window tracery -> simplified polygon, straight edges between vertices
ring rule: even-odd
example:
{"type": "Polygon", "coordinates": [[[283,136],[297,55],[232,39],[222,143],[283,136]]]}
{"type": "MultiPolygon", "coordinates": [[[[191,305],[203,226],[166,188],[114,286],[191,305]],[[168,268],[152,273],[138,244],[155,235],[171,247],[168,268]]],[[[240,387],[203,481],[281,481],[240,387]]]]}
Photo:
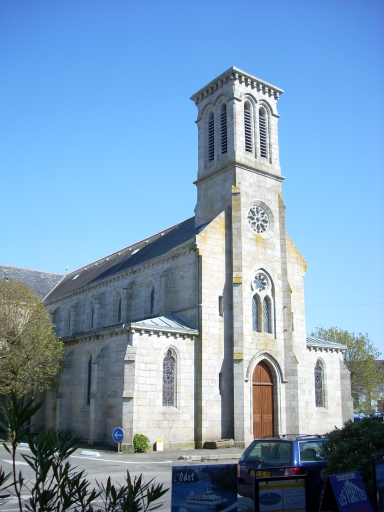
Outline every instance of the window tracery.
{"type": "Polygon", "coordinates": [[[274,324],[274,290],[272,282],[269,276],[263,270],[257,270],[251,283],[253,291],[252,302],[252,330],[255,332],[260,332],[273,334],[274,330],[273,326],[274,324]]]}
{"type": "Polygon", "coordinates": [[[174,351],[170,348],[167,352],[163,360],[163,398],[162,402],[163,406],[174,406],[175,402],[176,362],[176,355],[174,351]]]}
{"type": "Polygon", "coordinates": [[[315,401],[316,407],[325,407],[324,392],[324,369],[322,364],[320,360],[317,360],[314,370],[315,388],[315,401]]]}

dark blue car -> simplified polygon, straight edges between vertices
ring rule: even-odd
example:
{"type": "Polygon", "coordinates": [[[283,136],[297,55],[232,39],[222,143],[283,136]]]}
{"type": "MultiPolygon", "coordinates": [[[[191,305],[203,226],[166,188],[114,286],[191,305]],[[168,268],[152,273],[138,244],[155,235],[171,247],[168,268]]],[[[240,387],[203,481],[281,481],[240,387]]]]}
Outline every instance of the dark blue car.
{"type": "Polygon", "coordinates": [[[326,438],[322,436],[310,435],[287,435],[255,439],[246,449],[238,463],[238,495],[253,498],[253,482],[254,476],[264,478],[284,476],[307,475],[307,510],[317,510],[324,481],[321,475],[321,471],[326,465],[326,438]]]}

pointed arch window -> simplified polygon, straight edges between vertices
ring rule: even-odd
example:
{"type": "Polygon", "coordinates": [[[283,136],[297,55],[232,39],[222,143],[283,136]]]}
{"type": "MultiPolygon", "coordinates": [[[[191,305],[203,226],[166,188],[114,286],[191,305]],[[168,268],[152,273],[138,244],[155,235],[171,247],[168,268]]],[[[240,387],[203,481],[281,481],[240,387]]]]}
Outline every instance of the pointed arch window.
{"type": "Polygon", "coordinates": [[[322,364],[320,360],[317,360],[314,370],[315,388],[315,403],[316,407],[325,407],[324,386],[324,369],[322,364]]]}
{"type": "Polygon", "coordinates": [[[92,355],[90,355],[88,359],[87,368],[87,385],[86,404],[90,406],[91,392],[92,370],[92,355]]]}
{"type": "Polygon", "coordinates": [[[153,285],[150,287],[149,300],[149,306],[150,314],[152,315],[154,312],[155,294],[154,286],[153,285]]]}
{"type": "Polygon", "coordinates": [[[270,327],[270,304],[269,297],[265,296],[263,300],[263,314],[264,332],[269,333],[271,332],[270,327]]]}
{"type": "Polygon", "coordinates": [[[208,156],[210,162],[214,159],[214,115],[212,111],[209,115],[208,124],[208,156]]]}
{"type": "Polygon", "coordinates": [[[94,329],[95,321],[94,323],[95,317],[94,319],[95,313],[95,311],[93,301],[90,305],[90,329],[94,329]]]}
{"type": "Polygon", "coordinates": [[[252,303],[252,328],[253,332],[261,332],[270,334],[274,334],[274,289],[272,281],[268,274],[262,270],[258,270],[255,274],[251,284],[253,290],[252,303]]]}
{"type": "Polygon", "coordinates": [[[221,153],[223,154],[227,153],[227,113],[226,104],[223,104],[221,107],[220,119],[221,137],[221,153]]]}
{"type": "Polygon", "coordinates": [[[244,103],[244,122],[245,144],[245,151],[250,152],[252,152],[253,148],[252,139],[252,123],[251,106],[249,102],[245,102],[247,103],[244,103]]]}
{"type": "Polygon", "coordinates": [[[176,354],[172,349],[168,349],[168,350],[163,360],[163,398],[162,402],[163,406],[175,406],[175,393],[176,371],[176,354]]]}
{"type": "Polygon", "coordinates": [[[260,302],[259,297],[257,294],[252,297],[252,321],[253,331],[256,332],[260,332],[260,328],[259,324],[260,324],[259,320],[260,302]]]}
{"type": "Polygon", "coordinates": [[[67,330],[68,334],[71,334],[72,322],[71,314],[71,310],[69,309],[67,313],[67,330]]]}
{"type": "Polygon", "coordinates": [[[116,314],[117,318],[117,322],[121,322],[122,314],[122,301],[121,296],[122,295],[118,294],[117,299],[117,309],[116,314]]]}
{"type": "Polygon", "coordinates": [[[260,108],[259,111],[259,121],[260,153],[261,157],[266,158],[268,157],[268,148],[267,125],[267,121],[266,112],[264,108],[260,108]]]}

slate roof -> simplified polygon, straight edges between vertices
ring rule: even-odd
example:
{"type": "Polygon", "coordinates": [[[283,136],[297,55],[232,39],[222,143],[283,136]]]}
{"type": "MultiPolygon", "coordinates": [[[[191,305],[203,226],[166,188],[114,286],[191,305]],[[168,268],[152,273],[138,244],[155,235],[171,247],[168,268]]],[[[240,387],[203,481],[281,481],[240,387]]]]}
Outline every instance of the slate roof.
{"type": "Polygon", "coordinates": [[[306,340],[306,344],[308,348],[320,349],[331,350],[337,350],[344,351],[348,348],[345,344],[335,343],[324,340],[307,335],[306,340]]]}
{"type": "Polygon", "coordinates": [[[50,301],[60,296],[74,292],[74,291],[101,280],[112,276],[137,265],[140,265],[150,260],[166,254],[192,242],[196,234],[203,229],[204,225],[195,229],[195,217],[189,219],[152,236],[85,266],[65,276],[61,283],[48,295],[47,300],[50,301]]]}
{"type": "Polygon", "coordinates": [[[6,281],[11,279],[20,281],[29,287],[40,299],[44,299],[53,288],[61,281],[64,276],[63,274],[57,274],[26,269],[2,265],[0,265],[0,282],[6,281]]]}
{"type": "Polygon", "coordinates": [[[140,321],[132,322],[129,325],[130,329],[139,330],[162,332],[170,332],[182,334],[194,335],[198,335],[198,330],[195,329],[184,320],[182,320],[173,315],[168,315],[152,318],[148,318],[140,321]]]}

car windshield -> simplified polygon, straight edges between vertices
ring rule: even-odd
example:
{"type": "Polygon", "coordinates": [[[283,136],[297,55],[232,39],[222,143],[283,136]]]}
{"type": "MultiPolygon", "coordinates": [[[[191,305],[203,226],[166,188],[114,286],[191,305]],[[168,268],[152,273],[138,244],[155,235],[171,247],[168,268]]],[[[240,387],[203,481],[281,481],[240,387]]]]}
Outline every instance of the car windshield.
{"type": "Polygon", "coordinates": [[[291,443],[285,441],[275,440],[277,441],[269,440],[265,440],[263,441],[256,441],[250,445],[244,454],[243,458],[246,460],[263,461],[271,463],[290,464],[291,460],[291,443]]]}

